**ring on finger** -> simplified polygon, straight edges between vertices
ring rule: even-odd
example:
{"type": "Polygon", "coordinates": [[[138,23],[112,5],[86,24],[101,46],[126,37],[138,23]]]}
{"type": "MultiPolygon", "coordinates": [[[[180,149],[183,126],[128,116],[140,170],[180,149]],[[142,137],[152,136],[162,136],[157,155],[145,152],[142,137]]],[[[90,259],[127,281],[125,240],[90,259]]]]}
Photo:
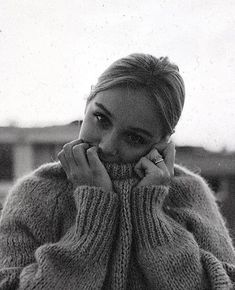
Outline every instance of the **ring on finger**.
{"type": "Polygon", "coordinates": [[[152,160],[151,161],[156,165],[161,162],[165,160],[162,158],[158,159],[160,158],[156,158],[152,160]]]}

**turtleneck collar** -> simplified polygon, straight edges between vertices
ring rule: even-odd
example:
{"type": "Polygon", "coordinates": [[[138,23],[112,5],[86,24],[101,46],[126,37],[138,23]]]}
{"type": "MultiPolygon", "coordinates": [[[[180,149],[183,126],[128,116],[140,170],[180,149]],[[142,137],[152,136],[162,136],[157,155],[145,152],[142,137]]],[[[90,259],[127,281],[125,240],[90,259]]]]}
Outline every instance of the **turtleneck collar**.
{"type": "MultiPolygon", "coordinates": [[[[139,179],[138,175],[135,173],[134,168],[136,164],[137,163],[116,163],[102,162],[105,167],[112,181],[113,180],[122,180],[126,179],[135,178],[139,179]]],[[[55,177],[61,177],[66,178],[66,175],[60,163],[61,162],[55,162],[53,163],[45,164],[39,167],[35,172],[38,175],[48,177],[48,176],[55,177]]],[[[189,173],[190,172],[181,166],[175,164],[174,173],[174,177],[173,179],[179,176],[184,175],[188,175],[189,173]]]]}
{"type": "Polygon", "coordinates": [[[117,163],[103,162],[104,165],[112,181],[113,180],[118,180],[127,179],[135,177],[137,177],[137,175],[134,170],[136,163],[117,163]]]}
{"type": "MultiPolygon", "coordinates": [[[[133,178],[138,177],[134,170],[136,163],[118,163],[102,162],[105,167],[112,181],[113,180],[121,180],[133,178]]],[[[36,170],[36,174],[43,176],[50,176],[54,177],[59,176],[66,178],[66,175],[60,163],[61,162],[55,162],[53,163],[45,164],[40,167],[36,170]]]]}

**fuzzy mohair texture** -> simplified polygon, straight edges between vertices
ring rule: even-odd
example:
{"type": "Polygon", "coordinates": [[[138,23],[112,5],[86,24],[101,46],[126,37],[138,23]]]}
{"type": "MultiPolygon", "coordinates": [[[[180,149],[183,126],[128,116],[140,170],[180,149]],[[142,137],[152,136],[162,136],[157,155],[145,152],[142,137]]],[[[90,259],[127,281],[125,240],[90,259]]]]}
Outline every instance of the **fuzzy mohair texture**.
{"type": "Polygon", "coordinates": [[[113,182],[114,192],[105,192],[101,187],[81,186],[74,190],[72,184],[68,181],[61,165],[57,162],[44,165],[29,175],[18,181],[9,194],[2,212],[0,224],[0,289],[41,289],[45,290],[109,289],[135,289],[186,290],[203,289],[224,290],[233,289],[235,282],[235,253],[230,236],[211,190],[203,178],[177,165],[169,186],[148,186],[136,188],[138,177],[135,173],[133,164],[104,164],[113,182]]]}

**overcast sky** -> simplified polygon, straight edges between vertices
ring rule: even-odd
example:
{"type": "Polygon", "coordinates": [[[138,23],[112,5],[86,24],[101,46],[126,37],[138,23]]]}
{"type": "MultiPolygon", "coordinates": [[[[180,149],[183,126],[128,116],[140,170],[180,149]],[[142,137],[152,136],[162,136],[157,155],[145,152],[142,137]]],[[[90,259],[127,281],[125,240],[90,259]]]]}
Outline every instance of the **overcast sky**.
{"type": "Polygon", "coordinates": [[[85,98],[88,94],[91,86],[102,71],[116,59],[134,52],[143,52],[152,54],[158,57],[166,55],[179,66],[186,85],[186,102],[182,117],[176,129],[175,140],[180,145],[192,144],[205,147],[212,150],[228,149],[235,150],[235,16],[235,0],[217,0],[115,0],[103,1],[87,0],[49,0],[32,1],[0,0],[0,126],[17,123],[22,126],[42,126],[52,124],[63,124],[83,117],[85,98]]]}

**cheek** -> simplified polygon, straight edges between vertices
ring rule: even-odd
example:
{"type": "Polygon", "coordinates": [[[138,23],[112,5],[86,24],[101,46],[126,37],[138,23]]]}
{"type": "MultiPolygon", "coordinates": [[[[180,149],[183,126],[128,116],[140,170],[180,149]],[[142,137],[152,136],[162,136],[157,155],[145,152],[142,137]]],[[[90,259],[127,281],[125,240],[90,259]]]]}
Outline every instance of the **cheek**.
{"type": "Polygon", "coordinates": [[[151,149],[151,147],[150,146],[139,149],[133,148],[128,147],[128,149],[125,145],[121,147],[119,153],[121,158],[123,162],[136,162],[142,157],[146,155],[151,149]]]}

